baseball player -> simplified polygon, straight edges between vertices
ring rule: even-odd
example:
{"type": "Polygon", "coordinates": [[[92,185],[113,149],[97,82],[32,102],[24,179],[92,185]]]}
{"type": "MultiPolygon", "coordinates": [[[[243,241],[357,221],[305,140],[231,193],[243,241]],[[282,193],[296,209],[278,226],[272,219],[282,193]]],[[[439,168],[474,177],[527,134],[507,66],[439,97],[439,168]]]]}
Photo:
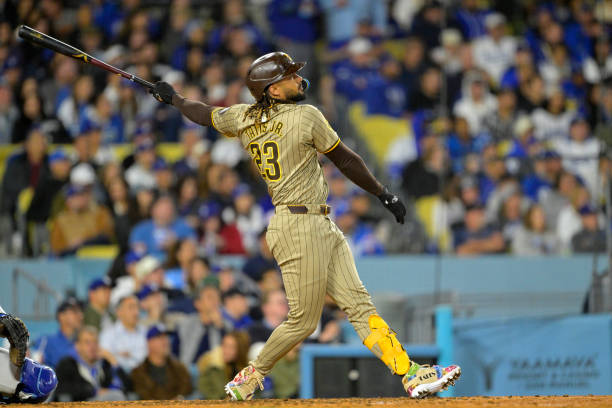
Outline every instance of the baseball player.
{"type": "Polygon", "coordinates": [[[253,160],[267,184],[276,211],[267,229],[266,239],[274,257],[280,266],[290,308],[288,319],[274,330],[257,358],[241,371],[224,388],[233,401],[252,399],[257,388],[263,389],[262,381],[279,359],[314,331],[321,316],[325,295],[329,294],[346,314],[365,345],[396,374],[401,376],[404,387],[411,397],[422,397],[439,391],[454,383],[461,373],[460,367],[421,366],[411,361],[392,330],[378,314],[358,275],[352,255],[344,235],[328,216],[331,208],[326,205],[328,187],[316,154],[323,153],[353,182],[379,199],[399,223],[403,223],[406,211],[399,197],[391,193],[371,174],[361,157],[345,146],[319,110],[311,105],[295,103],[304,100],[308,82],[297,74],[306,62],[294,62],[286,53],[276,52],[264,55],[253,62],[247,74],[246,83],[257,103],[251,105],[239,104],[223,108],[184,98],[165,82],[156,83],[152,93],[158,100],[175,106],[188,118],[201,125],[212,126],[225,136],[238,138],[253,160]]]}
{"type": "Polygon", "coordinates": [[[0,336],[8,339],[11,349],[0,348],[0,404],[11,403],[36,403],[45,401],[57,385],[57,379],[54,371],[49,367],[40,364],[26,357],[29,338],[29,333],[24,323],[17,317],[7,314],[0,306],[0,336]]]}

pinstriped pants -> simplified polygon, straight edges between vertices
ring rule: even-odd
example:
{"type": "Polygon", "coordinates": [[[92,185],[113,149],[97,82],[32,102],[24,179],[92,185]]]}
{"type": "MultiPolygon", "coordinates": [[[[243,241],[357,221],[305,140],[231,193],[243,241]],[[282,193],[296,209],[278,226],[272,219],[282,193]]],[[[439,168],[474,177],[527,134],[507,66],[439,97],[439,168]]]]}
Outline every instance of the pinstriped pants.
{"type": "MultiPolygon", "coordinates": [[[[266,239],[272,253],[280,267],[290,309],[288,319],[274,330],[253,365],[260,372],[265,375],[272,369],[273,365],[298,343],[306,338],[315,330],[320,319],[326,292],[346,314],[362,341],[370,334],[368,319],[376,310],[367,291],[359,278],[351,251],[342,232],[328,217],[320,214],[293,214],[277,213],[272,218],[267,231],[266,239]]],[[[379,347],[375,346],[373,351],[380,359],[381,353],[379,347]]]]}

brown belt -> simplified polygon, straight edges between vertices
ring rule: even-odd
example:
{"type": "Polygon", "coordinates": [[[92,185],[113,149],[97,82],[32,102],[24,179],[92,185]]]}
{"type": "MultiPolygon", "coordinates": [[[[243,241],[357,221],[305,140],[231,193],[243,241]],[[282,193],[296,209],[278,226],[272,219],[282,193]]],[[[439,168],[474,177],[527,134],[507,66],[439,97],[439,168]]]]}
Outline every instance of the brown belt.
{"type": "Polygon", "coordinates": [[[277,205],[275,211],[278,214],[286,213],[295,214],[317,214],[328,215],[331,211],[331,207],[327,205],[277,205]]]}

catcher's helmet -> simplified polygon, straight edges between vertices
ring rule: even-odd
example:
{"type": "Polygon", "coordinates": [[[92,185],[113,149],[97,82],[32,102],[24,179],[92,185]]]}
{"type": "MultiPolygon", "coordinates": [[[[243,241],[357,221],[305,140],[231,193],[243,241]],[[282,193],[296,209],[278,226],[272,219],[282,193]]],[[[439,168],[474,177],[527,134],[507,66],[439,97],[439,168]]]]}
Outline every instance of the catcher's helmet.
{"type": "Polygon", "coordinates": [[[254,98],[258,101],[263,97],[266,88],[270,85],[277,82],[298,71],[307,63],[305,62],[294,62],[289,55],[283,52],[273,52],[264,55],[255,60],[251,65],[247,73],[246,84],[254,98]]]}

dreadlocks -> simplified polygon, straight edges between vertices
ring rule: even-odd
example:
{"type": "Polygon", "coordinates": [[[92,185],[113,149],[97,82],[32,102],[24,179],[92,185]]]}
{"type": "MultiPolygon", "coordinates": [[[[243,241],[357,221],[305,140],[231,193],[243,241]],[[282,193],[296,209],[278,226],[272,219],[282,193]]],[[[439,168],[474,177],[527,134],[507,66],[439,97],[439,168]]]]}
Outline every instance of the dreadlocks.
{"type": "Polygon", "coordinates": [[[265,91],[263,97],[257,102],[249,107],[246,111],[244,115],[244,121],[248,118],[255,120],[256,123],[261,123],[263,117],[269,118],[271,111],[276,111],[278,108],[279,101],[269,96],[265,91]]]}

